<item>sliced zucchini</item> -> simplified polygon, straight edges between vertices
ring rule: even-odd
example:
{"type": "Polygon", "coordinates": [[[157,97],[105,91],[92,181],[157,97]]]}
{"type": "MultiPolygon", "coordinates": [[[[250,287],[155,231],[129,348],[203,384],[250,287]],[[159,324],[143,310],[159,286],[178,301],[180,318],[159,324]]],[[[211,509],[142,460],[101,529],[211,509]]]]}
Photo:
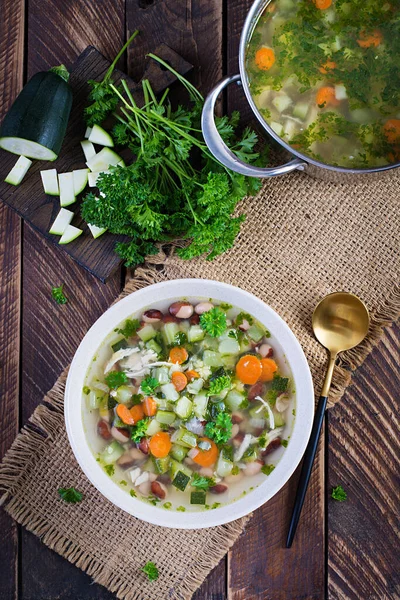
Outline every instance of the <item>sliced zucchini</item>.
{"type": "Polygon", "coordinates": [[[279,136],[282,136],[283,130],[283,126],[282,124],[278,122],[272,121],[270,124],[271,129],[279,136]]]}
{"type": "Polygon", "coordinates": [[[233,461],[229,460],[224,457],[222,451],[219,456],[216,468],[217,475],[222,478],[227,476],[231,474],[233,467],[233,461]]]}
{"type": "Polygon", "coordinates": [[[73,181],[74,193],[76,197],[83,191],[86,186],[88,182],[88,177],[89,169],[85,168],[86,169],[80,169],[72,171],[73,177],[73,181]]]}
{"type": "Polygon", "coordinates": [[[193,401],[193,409],[195,416],[201,419],[203,418],[206,412],[208,401],[208,397],[206,393],[202,392],[194,396],[193,401]]]}
{"type": "Polygon", "coordinates": [[[93,143],[108,147],[114,147],[114,143],[110,134],[101,127],[99,125],[95,124],[92,129],[89,136],[88,140],[93,143]]]}
{"type": "Polygon", "coordinates": [[[240,350],[240,346],[237,340],[233,339],[234,338],[230,338],[224,340],[220,342],[218,350],[221,355],[233,355],[237,354],[240,350]]]}
{"type": "Polygon", "coordinates": [[[67,244],[71,242],[81,235],[83,232],[82,230],[74,226],[70,225],[68,225],[61,237],[59,243],[60,245],[64,245],[67,244]]]}
{"type": "Polygon", "coordinates": [[[169,425],[173,423],[175,421],[176,417],[175,413],[173,412],[162,410],[158,410],[155,418],[160,424],[164,424],[169,425]]]}
{"type": "Polygon", "coordinates": [[[74,213],[64,208],[61,208],[49,231],[49,233],[62,236],[69,225],[73,219],[74,213]]]}
{"type": "Polygon", "coordinates": [[[176,389],[174,385],[172,383],[168,383],[161,386],[161,391],[164,395],[167,400],[174,402],[179,399],[179,394],[176,389]]]}
{"type": "Polygon", "coordinates": [[[59,185],[60,195],[60,206],[64,207],[68,206],[72,204],[76,201],[74,190],[73,176],[72,172],[58,174],[59,185]]]}
{"type": "Polygon", "coordinates": [[[206,492],[203,490],[195,490],[197,491],[192,491],[190,497],[190,504],[193,505],[205,505],[206,503],[206,492]]]}
{"type": "Polygon", "coordinates": [[[121,457],[124,452],[124,448],[116,441],[114,441],[107,445],[104,449],[100,454],[100,457],[103,463],[107,465],[112,464],[121,457]]]}
{"type": "Polygon", "coordinates": [[[189,448],[184,447],[180,445],[174,444],[173,443],[171,450],[171,454],[173,458],[174,459],[179,462],[182,462],[185,457],[186,457],[189,450],[189,448]]]}
{"type": "Polygon", "coordinates": [[[242,408],[244,404],[247,400],[245,394],[232,389],[227,395],[225,399],[226,404],[231,411],[234,412],[242,408]]]}
{"type": "Polygon", "coordinates": [[[90,224],[88,224],[88,227],[91,232],[94,239],[96,239],[106,232],[107,230],[107,228],[103,228],[90,224]]]}
{"type": "Polygon", "coordinates": [[[32,163],[33,162],[24,156],[20,156],[14,166],[8,174],[4,181],[12,185],[19,185],[22,181],[32,163]]]}
{"type": "Polygon", "coordinates": [[[84,140],[80,142],[86,159],[87,161],[89,160],[96,155],[96,151],[93,144],[89,141],[88,140],[84,140]]]}
{"type": "Polygon", "coordinates": [[[194,325],[192,326],[191,326],[187,333],[189,342],[197,342],[203,340],[205,336],[205,332],[204,331],[200,326],[201,325],[194,325]]]}
{"type": "Polygon", "coordinates": [[[174,344],[175,335],[179,332],[179,327],[177,323],[172,322],[170,323],[166,323],[162,329],[162,335],[166,344],[170,345],[174,344]]]}
{"type": "Polygon", "coordinates": [[[172,442],[185,447],[191,448],[195,448],[197,444],[197,436],[191,432],[186,429],[182,427],[173,434],[171,438],[172,442]]]}
{"type": "Polygon", "coordinates": [[[147,342],[146,343],[146,348],[147,348],[154,351],[155,353],[159,355],[162,351],[162,347],[154,340],[156,339],[151,339],[147,342]]]}
{"type": "Polygon", "coordinates": [[[222,365],[220,353],[209,350],[205,350],[203,353],[203,361],[205,365],[212,367],[217,367],[222,365]]]}
{"type": "Polygon", "coordinates": [[[146,342],[153,338],[157,335],[157,332],[151,324],[148,324],[143,326],[140,330],[138,330],[137,334],[143,342],[146,342]]]}
{"type": "Polygon", "coordinates": [[[168,456],[164,458],[153,458],[154,469],[156,473],[161,474],[165,473],[169,470],[171,458],[168,456]]]}
{"type": "Polygon", "coordinates": [[[155,419],[152,419],[148,425],[146,429],[146,435],[151,436],[152,436],[161,431],[161,427],[159,422],[155,419]]]}
{"type": "Polygon", "coordinates": [[[253,341],[258,342],[261,340],[264,335],[264,331],[255,325],[253,325],[248,329],[247,334],[253,341]]]}
{"type": "Polygon", "coordinates": [[[56,169],[49,169],[47,170],[40,171],[41,178],[43,184],[44,192],[49,195],[58,196],[59,194],[59,187],[57,171],[56,169]]]}
{"type": "Polygon", "coordinates": [[[188,419],[190,416],[192,412],[193,408],[193,403],[186,396],[182,396],[178,401],[176,404],[175,409],[175,413],[182,419],[188,419]]]}
{"type": "Polygon", "coordinates": [[[86,138],[84,139],[88,139],[92,131],[92,127],[89,127],[89,125],[86,129],[84,137],[86,138]]]}
{"type": "Polygon", "coordinates": [[[86,163],[89,168],[92,172],[98,172],[106,170],[111,166],[115,166],[119,164],[123,163],[122,158],[115,152],[109,148],[106,147],[89,159],[86,163]]]}

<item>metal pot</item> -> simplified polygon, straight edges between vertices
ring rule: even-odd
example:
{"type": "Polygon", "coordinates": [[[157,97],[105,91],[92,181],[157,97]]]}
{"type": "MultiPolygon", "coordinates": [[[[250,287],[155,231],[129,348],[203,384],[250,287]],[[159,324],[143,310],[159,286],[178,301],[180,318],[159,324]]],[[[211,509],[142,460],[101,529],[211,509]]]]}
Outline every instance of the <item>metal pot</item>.
{"type": "Polygon", "coordinates": [[[312,176],[330,181],[338,182],[359,180],[364,181],[366,177],[386,176],[396,173],[400,163],[366,169],[355,169],[332,166],[316,160],[294,149],[277,135],[260,114],[251,95],[245,65],[245,53],[255,26],[260,16],[271,0],[256,0],[253,5],[246,19],[241,36],[239,52],[239,64],[240,74],[224,78],[215,86],[206,98],[202,114],[202,130],[205,141],[209,149],[216,159],[230,169],[247,176],[262,178],[283,175],[292,171],[304,171],[312,176]],[[262,168],[249,165],[240,160],[236,156],[226,145],[219,134],[215,123],[214,114],[215,105],[220,93],[231,83],[242,85],[248,101],[255,115],[266,132],[282,147],[286,149],[293,158],[285,164],[276,167],[262,168]]]}

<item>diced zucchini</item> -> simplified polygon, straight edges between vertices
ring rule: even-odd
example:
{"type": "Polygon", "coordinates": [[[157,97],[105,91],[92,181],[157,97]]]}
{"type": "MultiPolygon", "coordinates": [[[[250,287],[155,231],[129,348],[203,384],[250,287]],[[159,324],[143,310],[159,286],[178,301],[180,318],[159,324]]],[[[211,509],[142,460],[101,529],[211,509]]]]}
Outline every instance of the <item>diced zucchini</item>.
{"type": "Polygon", "coordinates": [[[84,134],[85,139],[88,139],[91,133],[92,129],[93,128],[88,126],[85,131],[85,136],[84,134]]]}
{"type": "Polygon", "coordinates": [[[203,340],[205,336],[205,333],[203,329],[198,325],[194,325],[189,328],[187,335],[188,335],[188,341],[194,343],[192,342],[197,342],[203,340]]]}
{"type": "Polygon", "coordinates": [[[218,350],[221,355],[233,355],[237,354],[240,350],[240,346],[237,340],[236,340],[232,338],[228,338],[220,342],[218,350]]]}
{"type": "Polygon", "coordinates": [[[161,390],[167,400],[174,402],[179,399],[179,394],[176,389],[174,385],[172,383],[168,383],[161,386],[161,390]]]}
{"type": "Polygon", "coordinates": [[[99,390],[91,390],[88,397],[88,404],[90,409],[99,409],[102,403],[104,403],[104,399],[108,400],[108,396],[106,393],[99,390]]]}
{"type": "Polygon", "coordinates": [[[174,343],[175,336],[179,331],[179,327],[177,323],[172,322],[170,323],[166,323],[163,327],[161,331],[166,344],[169,345],[173,345],[174,343]]]}
{"type": "Polygon", "coordinates": [[[294,107],[293,112],[293,116],[302,120],[305,120],[308,113],[309,108],[309,104],[305,102],[298,102],[294,107]]]}
{"type": "Polygon", "coordinates": [[[133,390],[131,387],[124,385],[121,386],[116,389],[116,399],[117,399],[119,403],[125,404],[129,403],[131,399],[133,394],[133,390]]]}
{"type": "Polygon", "coordinates": [[[40,173],[43,185],[44,191],[46,194],[55,196],[59,195],[59,187],[57,171],[56,169],[49,169],[47,170],[40,171],[40,173]]]}
{"type": "Polygon", "coordinates": [[[240,410],[243,406],[246,401],[246,395],[236,390],[230,390],[225,399],[225,402],[229,409],[233,412],[240,410]]]}
{"type": "Polygon", "coordinates": [[[184,428],[181,428],[175,432],[172,436],[171,441],[176,444],[181,445],[185,447],[192,448],[196,447],[197,443],[197,436],[191,432],[184,428]]]}
{"type": "Polygon", "coordinates": [[[210,336],[206,336],[204,340],[202,345],[205,349],[218,351],[219,342],[218,338],[213,338],[210,336]]]}
{"type": "Polygon", "coordinates": [[[28,170],[32,163],[32,161],[24,156],[20,156],[14,166],[8,174],[4,181],[9,184],[17,186],[21,183],[28,170]]]}
{"type": "Polygon", "coordinates": [[[282,414],[275,409],[272,409],[273,415],[274,413],[275,428],[278,427],[284,426],[285,424],[285,420],[282,414]]]}
{"type": "Polygon", "coordinates": [[[122,455],[125,450],[118,442],[114,440],[114,441],[109,444],[104,449],[100,454],[100,458],[103,463],[107,465],[115,463],[122,455]]]}
{"type": "Polygon", "coordinates": [[[114,353],[118,351],[119,350],[124,349],[129,347],[129,345],[126,339],[127,338],[123,338],[111,346],[112,349],[114,353]]]}
{"type": "Polygon", "coordinates": [[[182,492],[185,491],[186,488],[190,480],[190,476],[183,473],[180,469],[177,473],[172,481],[172,485],[182,492]]]}
{"type": "Polygon", "coordinates": [[[274,105],[278,112],[282,113],[285,109],[289,107],[292,102],[291,98],[282,92],[281,94],[276,95],[274,99],[272,100],[272,104],[274,105]]]}
{"type": "Polygon", "coordinates": [[[66,229],[73,219],[74,213],[64,208],[61,208],[49,231],[49,233],[62,236],[66,229]]]}
{"type": "Polygon", "coordinates": [[[99,227],[95,225],[89,224],[88,223],[88,227],[94,239],[96,239],[102,235],[107,231],[107,228],[99,227]]]}
{"type": "Polygon", "coordinates": [[[155,371],[153,375],[158,381],[160,384],[164,384],[169,383],[170,379],[169,375],[169,371],[168,367],[158,367],[155,371]]]}
{"type": "Polygon", "coordinates": [[[101,127],[99,125],[95,124],[92,129],[88,138],[90,142],[100,145],[108,147],[114,147],[114,143],[110,134],[101,127]]]}
{"type": "Polygon", "coordinates": [[[194,413],[197,418],[201,419],[204,417],[207,407],[208,401],[208,397],[206,393],[202,392],[194,396],[193,401],[193,409],[194,413]]]}
{"type": "Polygon", "coordinates": [[[247,463],[250,462],[254,462],[258,457],[258,447],[255,445],[250,445],[245,451],[241,459],[242,461],[247,463]]]}
{"type": "Polygon", "coordinates": [[[199,490],[195,491],[191,492],[190,500],[190,504],[195,505],[205,505],[206,503],[206,492],[203,490],[199,490]]]}
{"type": "Polygon", "coordinates": [[[118,164],[123,163],[122,159],[117,153],[112,150],[108,148],[104,148],[98,153],[89,159],[86,163],[89,168],[92,172],[98,172],[106,170],[111,166],[115,166],[118,164]]]}
{"type": "Polygon", "coordinates": [[[96,155],[96,151],[93,145],[90,141],[86,140],[84,140],[80,142],[80,143],[85,156],[86,161],[96,155]]]}
{"type": "Polygon", "coordinates": [[[260,419],[265,417],[264,413],[265,408],[264,405],[262,410],[258,410],[260,409],[260,404],[258,400],[257,403],[257,404],[249,409],[249,416],[252,418],[256,418],[260,419]]]}
{"type": "Polygon", "coordinates": [[[104,396],[101,401],[99,407],[99,417],[104,418],[108,419],[109,415],[108,400],[108,394],[104,394],[104,396]]]}
{"type": "Polygon", "coordinates": [[[202,388],[204,384],[204,380],[202,378],[198,378],[196,379],[195,379],[187,385],[186,390],[189,393],[193,394],[197,394],[202,388]]]}
{"type": "Polygon", "coordinates": [[[83,169],[72,170],[73,178],[73,184],[74,192],[75,196],[79,195],[83,191],[86,186],[88,182],[88,177],[89,169],[83,169]]]}
{"type": "Polygon", "coordinates": [[[145,324],[139,331],[138,329],[137,335],[141,338],[143,342],[146,342],[153,338],[157,335],[157,332],[151,324],[145,324]]]}
{"type": "Polygon", "coordinates": [[[271,129],[279,136],[282,136],[283,132],[283,126],[282,124],[278,122],[272,121],[270,124],[271,129]]]}
{"type": "Polygon", "coordinates": [[[164,424],[169,425],[173,423],[175,421],[176,417],[175,413],[173,412],[162,410],[158,410],[155,418],[160,424],[164,424]]]}
{"type": "Polygon", "coordinates": [[[211,367],[215,367],[222,366],[221,355],[217,352],[209,350],[205,350],[203,353],[203,360],[204,364],[211,367]]]}
{"type": "Polygon", "coordinates": [[[155,419],[152,419],[149,423],[146,429],[146,435],[151,436],[152,436],[161,431],[161,427],[159,422],[155,419]]]}
{"type": "Polygon", "coordinates": [[[151,339],[145,344],[147,349],[153,350],[158,356],[162,351],[162,347],[154,340],[156,339],[151,339]]]}
{"type": "Polygon", "coordinates": [[[155,467],[152,456],[151,458],[150,456],[143,465],[142,468],[143,471],[146,471],[151,473],[155,473],[156,470],[155,467]]]}
{"type": "Polygon", "coordinates": [[[65,207],[75,202],[76,200],[74,191],[73,176],[72,172],[58,174],[59,185],[60,195],[60,206],[65,207]]]}
{"type": "Polygon", "coordinates": [[[171,454],[173,458],[177,461],[182,462],[183,460],[186,456],[189,450],[190,449],[177,444],[173,444],[171,450],[171,454]]]}
{"type": "Polygon", "coordinates": [[[170,464],[170,460],[171,460],[169,456],[168,456],[164,458],[154,458],[153,456],[153,462],[155,470],[155,472],[159,474],[163,474],[167,472],[169,470],[170,464]]]}
{"type": "Polygon", "coordinates": [[[258,342],[261,340],[264,335],[264,331],[255,325],[251,325],[247,332],[247,334],[253,341],[258,342]]]}
{"type": "Polygon", "coordinates": [[[222,452],[221,452],[218,459],[217,463],[216,470],[218,476],[223,478],[230,474],[231,474],[233,467],[233,461],[229,460],[224,457],[222,452]]]}
{"type": "Polygon", "coordinates": [[[193,408],[193,403],[186,396],[182,396],[178,401],[176,404],[175,409],[175,413],[182,419],[188,419],[190,416],[192,412],[193,408]]]}
{"type": "Polygon", "coordinates": [[[74,226],[70,225],[68,225],[64,232],[59,241],[59,244],[63,245],[71,242],[81,235],[83,232],[82,230],[74,226]]]}
{"type": "Polygon", "coordinates": [[[221,359],[224,367],[230,370],[234,370],[237,361],[237,357],[233,355],[225,354],[227,355],[222,356],[221,359]]]}

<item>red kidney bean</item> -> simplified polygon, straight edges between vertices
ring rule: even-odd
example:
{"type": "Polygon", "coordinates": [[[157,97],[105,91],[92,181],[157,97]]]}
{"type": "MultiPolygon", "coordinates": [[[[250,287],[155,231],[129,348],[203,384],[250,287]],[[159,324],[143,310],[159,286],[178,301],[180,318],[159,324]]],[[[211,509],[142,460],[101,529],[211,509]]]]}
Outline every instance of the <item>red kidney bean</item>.
{"type": "Polygon", "coordinates": [[[264,358],[271,358],[273,355],[273,348],[269,345],[265,343],[263,343],[258,347],[258,351],[260,355],[264,358]]]}
{"type": "Polygon", "coordinates": [[[260,381],[251,386],[248,392],[248,400],[250,401],[254,401],[256,397],[257,396],[261,396],[264,388],[264,383],[260,381]]]}
{"type": "Polygon", "coordinates": [[[119,466],[125,469],[126,469],[134,465],[136,461],[135,460],[130,454],[129,452],[126,452],[116,461],[119,466]]]}
{"type": "Polygon", "coordinates": [[[167,492],[163,484],[157,481],[153,481],[151,484],[151,491],[154,495],[162,500],[165,499],[167,492]]]}
{"type": "Polygon", "coordinates": [[[241,443],[243,441],[245,434],[244,432],[240,431],[239,431],[235,437],[234,439],[239,442],[241,443]]]}
{"type": "Polygon", "coordinates": [[[198,314],[194,314],[189,318],[190,325],[198,325],[200,322],[200,316],[198,314]]]}
{"type": "Polygon", "coordinates": [[[142,318],[145,323],[153,323],[161,321],[163,317],[163,315],[161,311],[154,309],[149,309],[143,313],[142,318]]]}
{"type": "Polygon", "coordinates": [[[263,432],[263,428],[259,428],[259,427],[254,429],[253,434],[255,437],[259,437],[263,432]]]}
{"type": "Polygon", "coordinates": [[[233,424],[239,424],[243,421],[243,417],[239,414],[237,413],[233,413],[231,416],[232,425],[233,424]]]}
{"type": "Polygon", "coordinates": [[[210,487],[209,490],[212,494],[221,494],[227,491],[228,487],[228,486],[222,483],[219,483],[214,486],[210,487]]]}
{"type": "Polygon", "coordinates": [[[119,427],[116,427],[116,428],[122,435],[128,439],[129,439],[129,431],[127,429],[119,427]]]}
{"type": "Polygon", "coordinates": [[[247,331],[250,327],[250,326],[249,322],[245,319],[243,319],[242,323],[237,327],[242,331],[247,331]]]}
{"type": "Polygon", "coordinates": [[[108,440],[112,437],[110,425],[105,421],[101,419],[98,423],[97,428],[97,432],[99,436],[106,440],[108,440]]]}
{"type": "Polygon", "coordinates": [[[148,454],[149,450],[149,443],[147,438],[143,437],[140,442],[138,447],[144,454],[148,454]]]}
{"type": "Polygon", "coordinates": [[[263,458],[264,457],[267,456],[271,453],[277,449],[281,446],[281,438],[279,437],[271,441],[262,453],[263,458]]]}
{"type": "Polygon", "coordinates": [[[178,301],[171,304],[169,309],[170,314],[180,319],[189,319],[193,315],[194,309],[193,305],[191,303],[182,301],[178,301]]]}
{"type": "Polygon", "coordinates": [[[162,319],[164,323],[168,323],[173,322],[178,323],[180,322],[179,319],[172,315],[168,314],[164,315],[163,314],[163,319],[162,319]]]}

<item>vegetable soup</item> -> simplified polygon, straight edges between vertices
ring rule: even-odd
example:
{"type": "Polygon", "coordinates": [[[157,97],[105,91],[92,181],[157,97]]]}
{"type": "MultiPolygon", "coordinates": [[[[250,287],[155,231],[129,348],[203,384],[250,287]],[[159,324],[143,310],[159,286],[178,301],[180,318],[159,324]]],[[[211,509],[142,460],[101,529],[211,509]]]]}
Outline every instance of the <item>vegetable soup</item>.
{"type": "Polygon", "coordinates": [[[203,299],[191,302],[184,300],[174,302],[163,311],[156,308],[149,308],[136,318],[129,319],[107,337],[94,358],[83,388],[83,417],[89,444],[100,465],[113,480],[133,496],[172,510],[206,510],[231,502],[261,483],[271,473],[289,441],[294,414],[294,392],[289,369],[278,343],[260,323],[237,308],[203,299]]]}
{"type": "Polygon", "coordinates": [[[275,133],[294,148],[317,160],[330,165],[351,168],[367,168],[384,166],[400,160],[400,69],[398,58],[400,51],[400,0],[381,1],[373,0],[276,0],[267,5],[254,28],[246,56],[246,67],[251,93],[259,112],[275,133]]]}

